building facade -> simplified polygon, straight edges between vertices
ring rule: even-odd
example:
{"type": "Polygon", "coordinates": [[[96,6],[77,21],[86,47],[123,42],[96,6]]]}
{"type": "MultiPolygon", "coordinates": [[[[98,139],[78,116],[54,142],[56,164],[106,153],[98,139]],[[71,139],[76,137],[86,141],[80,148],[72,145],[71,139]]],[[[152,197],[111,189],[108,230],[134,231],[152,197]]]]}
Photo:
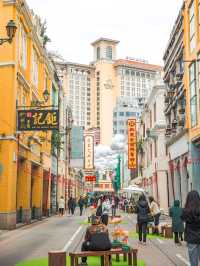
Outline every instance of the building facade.
{"type": "Polygon", "coordinates": [[[170,205],[173,203],[174,199],[180,200],[181,204],[184,205],[187,194],[190,188],[191,178],[188,171],[189,154],[188,137],[188,128],[186,112],[186,86],[184,86],[184,63],[185,59],[184,40],[184,6],[183,4],[175,23],[164,56],[164,81],[166,86],[165,107],[165,113],[167,125],[166,128],[166,145],[168,156],[169,180],[169,201],[170,205]]]}
{"type": "Polygon", "coordinates": [[[149,64],[145,61],[140,62],[134,59],[118,60],[117,57],[117,46],[119,41],[103,38],[101,38],[92,43],[94,54],[93,62],[88,65],[82,65],[73,63],[60,63],[59,65],[63,72],[64,82],[69,100],[73,110],[73,116],[75,123],[80,126],[84,126],[88,130],[90,127],[99,129],[100,133],[100,143],[106,145],[111,145],[113,132],[113,111],[118,101],[121,101],[120,97],[132,100],[132,104],[134,104],[134,108],[141,111],[140,103],[145,101],[148,97],[153,84],[157,76],[159,76],[161,71],[161,67],[149,64]]]}
{"type": "Polygon", "coordinates": [[[138,104],[137,99],[133,99],[129,98],[119,97],[117,101],[116,105],[113,111],[113,135],[117,134],[121,134],[127,137],[127,123],[128,119],[135,118],[139,121],[140,113],[137,107],[138,104]]]}
{"type": "Polygon", "coordinates": [[[40,219],[43,217],[55,212],[57,208],[57,201],[60,195],[64,195],[66,170],[70,166],[66,162],[66,149],[62,152],[56,154],[52,151],[56,146],[56,151],[60,144],[67,145],[66,137],[59,138],[62,134],[66,127],[66,117],[64,117],[63,103],[64,99],[62,86],[61,86],[55,65],[52,60],[47,54],[45,46],[44,36],[42,33],[43,26],[39,17],[32,12],[29,8],[25,1],[20,0],[10,1],[0,1],[0,12],[5,15],[0,18],[1,25],[6,25],[10,19],[14,20],[17,26],[17,31],[12,43],[0,46],[0,65],[1,87],[6,89],[0,91],[0,164],[2,170],[0,176],[0,229],[14,229],[18,223],[30,223],[34,219],[40,219]],[[17,114],[17,110],[44,110],[49,109],[59,109],[60,113],[60,127],[57,131],[57,142],[53,141],[53,135],[51,131],[18,131],[17,114]]]}
{"type": "Polygon", "coordinates": [[[169,206],[168,203],[168,169],[167,156],[165,146],[165,129],[166,125],[164,113],[164,103],[165,87],[163,84],[162,80],[160,80],[160,84],[153,87],[152,91],[143,111],[140,122],[139,126],[138,137],[138,163],[139,169],[138,169],[140,178],[135,180],[136,184],[141,186],[147,191],[149,195],[152,195],[159,204],[162,209],[167,212],[169,206]]]}
{"type": "Polygon", "coordinates": [[[92,66],[73,63],[60,63],[56,63],[58,68],[62,74],[63,84],[65,93],[67,97],[67,102],[70,107],[72,111],[73,121],[74,126],[80,126],[86,128],[91,128],[93,124],[93,119],[91,107],[93,99],[92,89],[94,80],[94,70],[92,66]]]}
{"type": "Polygon", "coordinates": [[[47,89],[50,96],[53,76],[52,68],[45,51],[42,38],[40,34],[41,25],[37,16],[32,13],[24,1],[0,1],[0,12],[5,15],[0,18],[1,25],[5,25],[11,18],[17,23],[17,32],[12,44],[5,44],[0,47],[0,65],[1,87],[5,89],[0,91],[0,147],[1,145],[0,160],[3,169],[0,180],[0,228],[7,229],[15,228],[16,224],[20,222],[27,223],[36,218],[41,218],[49,207],[49,191],[51,160],[51,133],[37,132],[18,132],[16,120],[17,114],[17,110],[27,108],[24,106],[30,106],[38,103],[50,105],[51,101],[49,97],[48,102],[44,102],[43,93],[47,89]]]}
{"type": "Polygon", "coordinates": [[[184,42],[185,52],[184,50],[185,58],[185,74],[184,83],[186,91],[186,119],[187,127],[189,131],[189,138],[188,151],[189,151],[188,168],[187,166],[189,179],[188,180],[189,190],[194,189],[200,191],[200,182],[199,178],[200,168],[200,110],[200,70],[200,33],[199,29],[200,9],[200,2],[196,0],[185,0],[184,17],[184,42]]]}

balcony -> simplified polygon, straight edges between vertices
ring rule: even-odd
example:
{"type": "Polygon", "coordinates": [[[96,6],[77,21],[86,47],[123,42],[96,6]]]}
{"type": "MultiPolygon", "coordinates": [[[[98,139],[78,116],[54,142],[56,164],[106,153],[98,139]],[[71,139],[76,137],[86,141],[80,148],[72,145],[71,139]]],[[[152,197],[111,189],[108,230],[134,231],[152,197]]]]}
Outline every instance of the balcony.
{"type": "Polygon", "coordinates": [[[170,124],[168,124],[166,128],[165,136],[168,137],[172,136],[171,135],[172,128],[170,124]]]}
{"type": "Polygon", "coordinates": [[[185,125],[185,118],[182,118],[178,120],[178,126],[183,128],[185,125]]]}
{"type": "Polygon", "coordinates": [[[179,112],[180,116],[181,115],[185,114],[185,108],[183,107],[181,107],[178,112],[179,112]]]}
{"type": "Polygon", "coordinates": [[[155,129],[149,129],[149,127],[146,131],[146,134],[147,138],[156,139],[158,135],[155,129]]]}

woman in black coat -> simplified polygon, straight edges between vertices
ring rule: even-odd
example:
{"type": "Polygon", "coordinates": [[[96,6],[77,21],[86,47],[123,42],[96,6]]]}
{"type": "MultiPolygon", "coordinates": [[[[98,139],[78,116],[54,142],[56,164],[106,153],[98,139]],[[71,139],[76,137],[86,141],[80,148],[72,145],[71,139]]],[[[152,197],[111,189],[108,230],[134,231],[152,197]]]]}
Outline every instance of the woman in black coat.
{"type": "Polygon", "coordinates": [[[150,209],[147,201],[144,195],[141,195],[138,202],[137,201],[136,209],[137,217],[138,229],[139,237],[139,241],[140,245],[142,242],[145,246],[146,244],[147,228],[148,220],[150,212],[150,209]]]}
{"type": "Polygon", "coordinates": [[[185,207],[183,210],[182,218],[185,223],[186,223],[185,230],[185,241],[187,242],[188,248],[189,257],[191,265],[192,266],[197,266],[200,261],[200,197],[198,192],[196,191],[193,191],[189,192],[187,197],[185,207]]]}

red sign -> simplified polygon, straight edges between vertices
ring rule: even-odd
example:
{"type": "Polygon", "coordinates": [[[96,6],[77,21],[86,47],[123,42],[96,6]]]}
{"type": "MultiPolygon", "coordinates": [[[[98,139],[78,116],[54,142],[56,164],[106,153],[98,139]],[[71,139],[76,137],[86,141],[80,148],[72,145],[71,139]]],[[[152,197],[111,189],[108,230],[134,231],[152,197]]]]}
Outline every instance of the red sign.
{"type": "Polygon", "coordinates": [[[131,169],[136,169],[137,167],[137,144],[136,127],[136,119],[129,119],[128,122],[128,168],[131,169]]]}
{"type": "Polygon", "coordinates": [[[85,176],[85,181],[88,182],[96,182],[96,176],[85,176]]]}

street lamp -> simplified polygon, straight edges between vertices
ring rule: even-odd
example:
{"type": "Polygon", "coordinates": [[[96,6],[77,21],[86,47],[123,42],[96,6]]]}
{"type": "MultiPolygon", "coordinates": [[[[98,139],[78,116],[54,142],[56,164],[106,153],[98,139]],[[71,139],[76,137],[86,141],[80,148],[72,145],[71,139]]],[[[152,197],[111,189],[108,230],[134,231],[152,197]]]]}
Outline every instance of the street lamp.
{"type": "Polygon", "coordinates": [[[1,45],[6,42],[7,42],[11,43],[15,35],[17,28],[17,26],[16,26],[14,21],[12,20],[11,20],[7,23],[6,28],[8,38],[0,38],[0,45],[1,45]]]}
{"type": "Polygon", "coordinates": [[[45,89],[43,93],[43,97],[45,102],[48,102],[50,94],[49,93],[47,89],[45,89]]]}

